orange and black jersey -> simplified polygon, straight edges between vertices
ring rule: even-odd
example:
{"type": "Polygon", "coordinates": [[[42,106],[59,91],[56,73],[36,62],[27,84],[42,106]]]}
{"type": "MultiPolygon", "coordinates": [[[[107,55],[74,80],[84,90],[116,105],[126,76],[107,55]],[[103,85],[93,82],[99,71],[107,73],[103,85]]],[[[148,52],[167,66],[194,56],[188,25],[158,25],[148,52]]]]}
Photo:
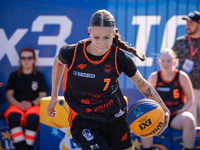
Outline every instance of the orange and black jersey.
{"type": "MultiPolygon", "coordinates": [[[[134,63],[131,57],[128,56],[124,51],[120,50],[118,50],[117,55],[117,65],[119,73],[120,73],[124,72],[128,77],[130,77],[134,76],[135,72],[136,72],[137,68],[134,63]]],[[[68,45],[65,45],[61,48],[58,56],[61,62],[68,65],[69,66],[71,65],[74,54],[74,49],[75,51],[76,44],[72,44],[68,45]]],[[[90,60],[97,61],[101,60],[103,56],[95,56],[91,54],[86,52],[86,53],[90,60]]],[[[86,44],[86,46],[90,44],[91,42],[92,41],[88,41],[86,44]]],[[[78,42],[79,44],[85,42],[85,40],[81,40],[83,41],[78,42]]]]}
{"type": "MultiPolygon", "coordinates": [[[[90,39],[89,39],[78,42],[76,45],[71,56],[73,58],[71,62],[69,62],[69,56],[63,55],[66,54],[64,51],[65,48],[67,52],[67,47],[63,47],[59,54],[59,59],[64,63],[68,64],[65,71],[63,81],[63,88],[65,99],[72,110],[79,114],[83,118],[92,119],[98,121],[109,121],[117,119],[126,114],[127,105],[124,99],[118,84],[117,78],[119,77],[120,73],[118,69],[118,53],[120,51],[114,43],[109,50],[102,56],[100,60],[92,60],[88,55],[85,50],[86,46],[90,43],[90,39]]],[[[137,70],[135,64],[132,70],[133,70],[132,77],[137,70]]],[[[125,54],[126,53],[120,53],[125,54]]]]}
{"type": "Polygon", "coordinates": [[[161,97],[165,104],[168,108],[170,111],[170,115],[173,116],[177,113],[179,109],[181,109],[184,103],[184,93],[179,81],[180,72],[176,69],[175,68],[175,72],[172,80],[171,81],[167,81],[163,79],[162,74],[162,72],[160,71],[157,72],[157,80],[156,89],[158,93],[161,97]]]}

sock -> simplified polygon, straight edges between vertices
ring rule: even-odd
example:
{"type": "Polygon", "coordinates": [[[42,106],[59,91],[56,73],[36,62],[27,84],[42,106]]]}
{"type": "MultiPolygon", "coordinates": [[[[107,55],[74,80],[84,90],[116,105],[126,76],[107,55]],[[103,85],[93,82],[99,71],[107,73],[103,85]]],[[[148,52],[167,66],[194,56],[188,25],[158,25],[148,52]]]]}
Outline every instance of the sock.
{"type": "Polygon", "coordinates": [[[28,145],[28,150],[32,150],[32,148],[33,146],[28,145]]]}
{"type": "Polygon", "coordinates": [[[145,150],[152,150],[152,147],[148,148],[142,148],[145,150]]]}
{"type": "Polygon", "coordinates": [[[185,147],[185,150],[193,150],[193,148],[191,149],[185,147]]]}
{"type": "Polygon", "coordinates": [[[14,143],[14,145],[16,150],[27,150],[28,148],[28,147],[25,141],[20,141],[22,142],[14,143]]]}

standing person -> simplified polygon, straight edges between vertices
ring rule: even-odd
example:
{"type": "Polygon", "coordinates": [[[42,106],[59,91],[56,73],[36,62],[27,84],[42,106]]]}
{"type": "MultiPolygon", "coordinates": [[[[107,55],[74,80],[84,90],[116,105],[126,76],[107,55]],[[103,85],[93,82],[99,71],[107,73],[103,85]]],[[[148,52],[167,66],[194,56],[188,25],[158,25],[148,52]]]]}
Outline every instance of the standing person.
{"type": "Polygon", "coordinates": [[[117,79],[123,71],[133,82],[146,98],[150,98],[160,103],[166,114],[166,123],[163,130],[167,127],[169,118],[167,114],[169,111],[155,90],[141,75],[137,69],[132,59],[121,50],[132,52],[137,57],[143,61],[145,57],[139,57],[136,50],[128,46],[119,39],[115,25],[115,20],[112,14],[106,10],[99,10],[93,14],[90,20],[90,27],[88,28],[88,32],[91,38],[80,41],[76,44],[66,45],[61,48],[59,53],[56,57],[54,62],[52,74],[52,88],[51,99],[47,107],[47,114],[52,117],[55,117],[56,111],[54,108],[58,99],[58,93],[61,80],[65,65],[67,64],[64,75],[63,82],[63,86],[64,96],[66,101],[70,107],[70,112],[68,117],[72,136],[74,142],[81,146],[82,150],[91,150],[95,149],[108,150],[121,150],[123,149],[130,150],[134,149],[131,138],[130,130],[126,120],[126,115],[127,105],[121,92],[117,79]]]}
{"type": "Polygon", "coordinates": [[[196,121],[196,125],[200,125],[200,49],[200,12],[196,11],[195,11],[188,13],[188,16],[181,18],[187,21],[186,30],[187,34],[177,38],[172,48],[176,53],[179,60],[179,70],[182,70],[188,73],[194,89],[194,102],[193,104],[188,111],[192,113],[194,116],[196,121]]]}
{"type": "Polygon", "coordinates": [[[34,50],[31,48],[24,48],[19,52],[20,58],[20,68],[16,71],[12,73],[9,78],[8,83],[6,87],[6,99],[10,102],[11,106],[5,111],[4,115],[10,129],[11,136],[13,140],[16,150],[31,150],[35,142],[35,139],[39,125],[40,107],[40,102],[41,98],[47,95],[47,89],[45,81],[43,74],[36,70],[35,63],[36,59],[34,50]]]}
{"type": "MultiPolygon", "coordinates": [[[[192,150],[193,146],[194,146],[196,134],[195,125],[195,121],[194,117],[191,113],[187,111],[190,106],[192,105],[193,101],[193,90],[191,82],[188,76],[185,72],[181,71],[179,71],[175,68],[176,60],[175,61],[176,55],[172,49],[165,49],[161,51],[161,52],[159,60],[159,64],[161,69],[162,70],[153,72],[149,77],[148,81],[155,88],[170,111],[170,117],[169,126],[172,128],[183,131],[183,135],[182,136],[185,149],[186,150],[192,150]],[[185,96],[186,98],[186,103],[185,100],[185,96]]],[[[153,141],[153,137],[148,137],[150,138],[141,138],[144,150],[150,150],[152,149],[153,141]]]]}

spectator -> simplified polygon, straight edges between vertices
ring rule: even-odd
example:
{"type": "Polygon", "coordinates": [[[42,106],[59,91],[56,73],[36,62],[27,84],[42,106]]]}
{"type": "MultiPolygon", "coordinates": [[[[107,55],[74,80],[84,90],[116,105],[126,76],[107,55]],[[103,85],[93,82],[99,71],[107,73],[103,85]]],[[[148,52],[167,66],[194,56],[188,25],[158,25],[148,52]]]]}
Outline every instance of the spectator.
{"type": "Polygon", "coordinates": [[[194,90],[194,102],[192,106],[190,107],[188,111],[192,113],[194,116],[196,121],[196,125],[200,125],[200,49],[200,12],[196,11],[194,11],[187,14],[189,15],[182,18],[183,19],[187,21],[186,30],[187,34],[177,38],[172,48],[175,52],[177,55],[178,60],[179,58],[179,70],[182,70],[186,72],[189,76],[193,86],[194,90]]]}
{"type": "Polygon", "coordinates": [[[36,70],[35,65],[36,58],[34,50],[31,48],[25,48],[20,51],[20,58],[19,62],[21,67],[16,71],[12,73],[9,78],[8,83],[6,87],[6,98],[11,103],[10,107],[6,110],[4,114],[7,122],[10,129],[11,136],[13,140],[16,150],[31,150],[35,142],[35,139],[39,125],[40,107],[40,102],[41,98],[47,95],[47,89],[45,81],[43,74],[36,70]]]}

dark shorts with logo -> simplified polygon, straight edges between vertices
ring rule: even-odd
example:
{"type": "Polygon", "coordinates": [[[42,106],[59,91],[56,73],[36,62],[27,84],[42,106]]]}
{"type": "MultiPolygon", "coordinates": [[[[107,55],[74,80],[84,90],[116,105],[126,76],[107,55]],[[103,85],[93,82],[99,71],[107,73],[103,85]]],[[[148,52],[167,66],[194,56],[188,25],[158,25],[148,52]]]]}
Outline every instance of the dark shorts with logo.
{"type": "Polygon", "coordinates": [[[79,145],[82,149],[83,150],[97,150],[95,149],[104,150],[110,150],[108,149],[115,150],[119,150],[126,149],[132,146],[133,144],[130,131],[125,116],[120,119],[115,121],[109,122],[99,122],[92,120],[88,119],[84,119],[79,116],[76,116],[72,123],[71,132],[73,138],[73,142],[74,142],[79,145]]]}

